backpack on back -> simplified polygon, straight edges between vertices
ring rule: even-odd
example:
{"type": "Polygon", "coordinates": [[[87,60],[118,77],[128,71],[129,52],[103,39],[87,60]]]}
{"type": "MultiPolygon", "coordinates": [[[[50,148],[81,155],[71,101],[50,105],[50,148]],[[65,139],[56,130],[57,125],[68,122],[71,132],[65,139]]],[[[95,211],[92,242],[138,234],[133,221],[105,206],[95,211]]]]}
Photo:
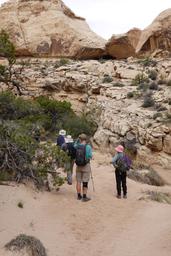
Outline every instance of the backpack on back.
{"type": "Polygon", "coordinates": [[[83,145],[81,144],[77,146],[76,151],[76,155],[75,162],[77,166],[85,166],[87,164],[86,155],[86,145],[83,145]]]}
{"type": "Polygon", "coordinates": [[[131,165],[131,161],[125,154],[124,156],[119,158],[116,162],[117,169],[122,173],[122,172],[126,172],[130,169],[131,165]]]}

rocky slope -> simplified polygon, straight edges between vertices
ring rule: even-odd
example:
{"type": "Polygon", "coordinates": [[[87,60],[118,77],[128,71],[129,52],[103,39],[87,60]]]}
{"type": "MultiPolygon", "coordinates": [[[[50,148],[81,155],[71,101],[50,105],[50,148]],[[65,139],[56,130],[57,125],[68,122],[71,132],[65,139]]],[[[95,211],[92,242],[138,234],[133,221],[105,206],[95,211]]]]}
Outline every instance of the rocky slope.
{"type": "Polygon", "coordinates": [[[84,18],[78,17],[68,8],[65,5],[61,0],[20,0],[18,1],[10,0],[0,8],[0,30],[5,29],[9,34],[16,47],[18,56],[61,56],[77,58],[97,58],[103,54],[105,46],[105,40],[98,36],[93,32],[90,29],[84,18]]]}
{"type": "Polygon", "coordinates": [[[25,90],[22,92],[27,96],[35,97],[42,94],[51,96],[56,99],[63,100],[69,100],[77,112],[84,112],[91,115],[98,125],[98,129],[94,137],[94,142],[97,147],[108,152],[113,152],[115,145],[121,141],[125,142],[130,151],[138,151],[138,157],[143,161],[155,164],[160,164],[167,168],[171,162],[171,88],[170,83],[171,76],[170,74],[171,60],[162,59],[152,60],[147,59],[141,60],[131,58],[126,61],[97,61],[93,60],[85,61],[57,61],[53,59],[44,60],[42,59],[33,59],[28,62],[23,74],[25,90]]]}

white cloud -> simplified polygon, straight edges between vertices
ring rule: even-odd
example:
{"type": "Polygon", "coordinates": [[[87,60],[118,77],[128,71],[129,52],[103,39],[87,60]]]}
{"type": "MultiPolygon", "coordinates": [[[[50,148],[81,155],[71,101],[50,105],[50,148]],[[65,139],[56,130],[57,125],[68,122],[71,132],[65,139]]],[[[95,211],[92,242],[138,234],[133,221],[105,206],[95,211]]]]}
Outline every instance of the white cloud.
{"type": "MultiPolygon", "coordinates": [[[[113,34],[123,33],[134,27],[138,27],[142,29],[149,25],[160,12],[168,8],[171,8],[171,4],[170,0],[63,0],[67,6],[69,6],[77,15],[82,16],[86,19],[91,28],[97,33],[105,38],[109,38],[113,34]]],[[[0,0],[0,3],[7,2],[4,0],[0,0]]]]}

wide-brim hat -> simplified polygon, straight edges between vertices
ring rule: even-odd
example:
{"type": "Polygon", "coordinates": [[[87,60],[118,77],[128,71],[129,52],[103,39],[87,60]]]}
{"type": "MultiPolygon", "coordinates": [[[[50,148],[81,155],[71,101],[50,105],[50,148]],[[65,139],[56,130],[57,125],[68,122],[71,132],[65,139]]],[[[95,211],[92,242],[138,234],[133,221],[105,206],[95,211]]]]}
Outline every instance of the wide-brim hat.
{"type": "Polygon", "coordinates": [[[124,147],[122,145],[118,145],[115,149],[117,152],[122,153],[124,151],[124,147]]]}
{"type": "Polygon", "coordinates": [[[59,135],[61,135],[65,136],[66,135],[66,131],[64,130],[60,130],[59,133],[59,135]]]}
{"type": "Polygon", "coordinates": [[[68,143],[72,143],[73,141],[73,139],[71,135],[67,135],[65,139],[65,142],[68,143]]]}

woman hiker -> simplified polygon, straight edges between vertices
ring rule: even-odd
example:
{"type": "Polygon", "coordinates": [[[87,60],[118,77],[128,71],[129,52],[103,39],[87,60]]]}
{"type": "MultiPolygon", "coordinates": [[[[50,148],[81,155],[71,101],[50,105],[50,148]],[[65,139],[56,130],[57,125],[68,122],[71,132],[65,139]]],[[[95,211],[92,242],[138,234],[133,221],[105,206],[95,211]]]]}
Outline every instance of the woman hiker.
{"type": "Polygon", "coordinates": [[[127,171],[130,169],[131,165],[131,160],[126,156],[124,152],[124,147],[121,145],[119,145],[115,148],[116,152],[116,153],[112,160],[112,163],[115,168],[116,187],[117,191],[117,198],[121,199],[121,186],[123,190],[123,198],[127,199],[127,171]]]}

